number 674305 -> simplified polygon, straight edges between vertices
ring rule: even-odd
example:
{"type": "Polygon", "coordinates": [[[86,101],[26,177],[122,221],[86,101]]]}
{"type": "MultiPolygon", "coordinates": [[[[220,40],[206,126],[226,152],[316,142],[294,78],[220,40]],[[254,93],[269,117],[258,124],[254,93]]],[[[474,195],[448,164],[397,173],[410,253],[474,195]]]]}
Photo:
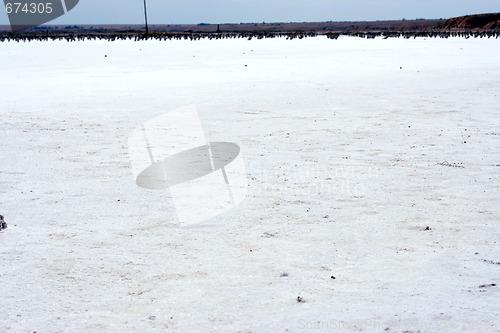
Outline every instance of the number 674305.
{"type": "Polygon", "coordinates": [[[14,2],[12,3],[6,3],[6,10],[7,14],[22,14],[20,13],[29,14],[52,14],[52,2],[44,3],[24,3],[14,2]]]}

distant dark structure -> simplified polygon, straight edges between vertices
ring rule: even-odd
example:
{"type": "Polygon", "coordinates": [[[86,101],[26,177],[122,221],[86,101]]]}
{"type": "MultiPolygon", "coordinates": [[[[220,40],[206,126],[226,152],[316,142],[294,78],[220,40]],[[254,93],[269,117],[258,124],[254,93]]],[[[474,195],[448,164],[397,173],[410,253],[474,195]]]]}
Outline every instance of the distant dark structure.
{"type": "Polygon", "coordinates": [[[4,216],[2,215],[0,215],[0,230],[6,229],[7,227],[7,225],[5,221],[4,220],[4,216]]]}
{"type": "Polygon", "coordinates": [[[147,14],[147,9],[146,0],[144,0],[144,9],[145,19],[146,35],[150,34],[149,33],[148,25],[147,14]]]}

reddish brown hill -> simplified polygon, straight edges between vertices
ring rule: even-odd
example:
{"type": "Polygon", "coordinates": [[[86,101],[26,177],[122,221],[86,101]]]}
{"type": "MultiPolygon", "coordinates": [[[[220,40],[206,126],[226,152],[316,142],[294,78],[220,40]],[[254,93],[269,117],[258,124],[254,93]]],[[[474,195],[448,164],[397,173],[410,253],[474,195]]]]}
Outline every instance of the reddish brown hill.
{"type": "Polygon", "coordinates": [[[492,13],[494,14],[489,14],[471,15],[448,19],[440,28],[448,30],[469,30],[473,29],[496,30],[500,30],[500,13],[492,13]]]}

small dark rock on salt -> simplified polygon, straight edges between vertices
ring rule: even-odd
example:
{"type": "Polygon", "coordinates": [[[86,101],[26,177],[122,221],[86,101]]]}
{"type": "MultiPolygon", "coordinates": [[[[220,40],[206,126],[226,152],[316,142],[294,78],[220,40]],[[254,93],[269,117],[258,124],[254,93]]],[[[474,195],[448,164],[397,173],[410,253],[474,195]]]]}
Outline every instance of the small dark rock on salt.
{"type": "Polygon", "coordinates": [[[480,285],[479,288],[483,288],[492,287],[497,286],[495,285],[497,284],[494,283],[490,284],[480,285]]]}
{"type": "Polygon", "coordinates": [[[4,216],[2,215],[0,215],[0,230],[6,229],[7,227],[7,225],[5,221],[4,220],[4,216]]]}

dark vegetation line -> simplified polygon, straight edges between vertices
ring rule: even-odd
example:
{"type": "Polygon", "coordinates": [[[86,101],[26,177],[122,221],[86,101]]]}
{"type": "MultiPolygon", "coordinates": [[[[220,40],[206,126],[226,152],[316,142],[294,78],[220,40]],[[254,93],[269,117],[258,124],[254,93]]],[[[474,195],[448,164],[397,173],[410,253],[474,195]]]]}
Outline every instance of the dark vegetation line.
{"type": "Polygon", "coordinates": [[[286,38],[287,40],[298,39],[323,35],[330,39],[337,39],[341,36],[353,36],[362,38],[373,39],[377,37],[388,38],[448,38],[452,37],[475,38],[494,38],[498,39],[500,36],[500,31],[485,31],[481,32],[471,31],[444,31],[436,32],[431,32],[330,32],[326,33],[306,32],[247,32],[225,33],[205,33],[195,32],[173,33],[151,33],[147,34],[133,33],[100,33],[102,34],[90,33],[32,34],[0,34],[0,42],[15,42],[46,41],[64,40],[71,42],[90,40],[105,40],[109,41],[124,40],[132,40],[136,41],[151,40],[158,40],[162,41],[171,40],[193,40],[207,39],[211,40],[244,38],[249,40],[253,39],[274,38],[286,38]]]}

